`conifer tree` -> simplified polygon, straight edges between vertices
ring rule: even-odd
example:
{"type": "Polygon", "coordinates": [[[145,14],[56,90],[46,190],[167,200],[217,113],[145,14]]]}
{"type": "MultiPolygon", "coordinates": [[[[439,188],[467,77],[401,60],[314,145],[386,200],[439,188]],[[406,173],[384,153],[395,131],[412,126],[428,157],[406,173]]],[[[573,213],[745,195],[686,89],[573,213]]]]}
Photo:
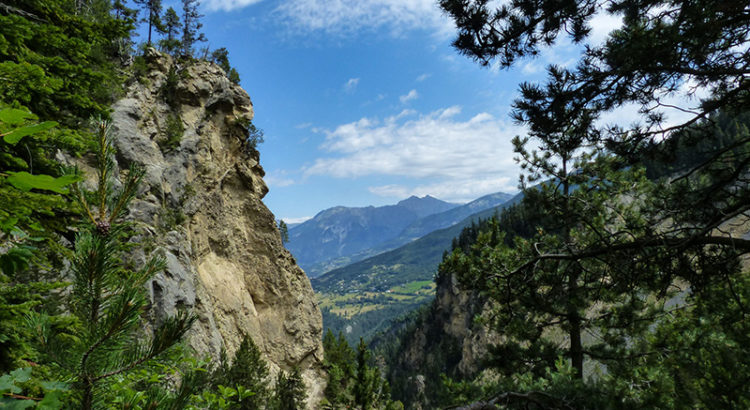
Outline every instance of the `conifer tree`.
{"type": "MultiPolygon", "coordinates": [[[[58,138],[49,130],[56,126],[55,122],[38,122],[36,116],[25,110],[0,107],[0,374],[22,365],[22,359],[35,359],[28,342],[29,336],[23,324],[24,317],[43,304],[52,289],[63,287],[62,283],[54,282],[60,278],[53,277],[49,282],[42,280],[44,276],[32,273],[36,265],[51,266],[51,257],[44,252],[45,242],[53,243],[57,240],[56,233],[61,232],[67,218],[62,217],[53,221],[52,215],[63,215],[71,211],[63,196],[68,192],[68,186],[78,180],[75,175],[56,177],[41,173],[46,167],[37,165],[35,170],[32,165],[38,155],[45,155],[43,151],[38,150],[37,144],[59,143],[58,138]],[[34,156],[27,156],[33,152],[34,156]]],[[[37,163],[43,165],[44,161],[40,159],[37,163]]]]}
{"type": "Polygon", "coordinates": [[[182,24],[178,15],[174,8],[170,7],[165,12],[163,23],[163,31],[162,33],[167,37],[160,40],[159,45],[161,50],[174,56],[180,49],[181,45],[178,35],[182,29],[182,24]]]}
{"type": "Polygon", "coordinates": [[[305,408],[306,393],[304,384],[299,367],[295,367],[289,375],[283,370],[279,372],[274,390],[274,395],[271,402],[271,408],[274,410],[300,410],[305,408]]]}
{"type": "Polygon", "coordinates": [[[281,235],[282,241],[285,244],[289,242],[289,235],[288,228],[286,224],[283,220],[279,220],[279,230],[281,235]]]}
{"type": "Polygon", "coordinates": [[[194,47],[197,42],[205,42],[206,40],[205,34],[198,31],[203,27],[200,19],[204,16],[198,12],[199,0],[181,0],[182,4],[182,50],[182,56],[187,57],[192,57],[194,54],[194,47]]]}
{"type": "Polygon", "coordinates": [[[165,30],[165,27],[162,21],[162,10],[163,12],[162,0],[134,0],[136,4],[142,5],[147,15],[141,21],[148,23],[147,36],[147,45],[152,46],[152,33],[154,30],[162,34],[165,30]]]}
{"type": "Polygon", "coordinates": [[[196,318],[184,312],[167,319],[154,329],[150,337],[142,333],[142,316],[149,303],[145,290],[145,283],[165,265],[162,258],[152,258],[141,269],[133,270],[122,264],[128,225],[122,221],[129,202],[133,199],[144,171],[132,166],[120,190],[114,191],[113,148],[109,139],[107,123],[98,125],[97,168],[97,184],[93,192],[87,192],[81,184],[76,189],[76,196],[84,212],[84,223],[76,237],[74,255],[71,261],[72,287],[70,298],[70,312],[81,323],[74,335],[56,334],[44,329],[43,318],[39,318],[40,342],[48,348],[48,356],[72,379],[77,405],[85,410],[100,406],[99,399],[101,390],[109,378],[132,370],[161,355],[181,340],[196,318]]]}
{"type": "Polygon", "coordinates": [[[245,336],[235,355],[234,360],[227,370],[222,381],[229,387],[241,386],[255,394],[240,400],[239,409],[244,410],[262,409],[268,401],[269,395],[267,386],[269,382],[268,377],[268,368],[257,346],[249,336],[245,336]]]}

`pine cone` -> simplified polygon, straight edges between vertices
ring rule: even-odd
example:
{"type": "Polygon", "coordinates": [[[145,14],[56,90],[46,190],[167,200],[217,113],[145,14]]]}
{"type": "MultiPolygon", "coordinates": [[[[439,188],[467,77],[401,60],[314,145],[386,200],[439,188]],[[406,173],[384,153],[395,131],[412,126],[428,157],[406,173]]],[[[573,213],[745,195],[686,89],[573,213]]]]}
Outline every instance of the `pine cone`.
{"type": "Polygon", "coordinates": [[[110,228],[110,223],[107,221],[100,221],[96,223],[97,232],[102,236],[106,236],[109,234],[110,228]]]}

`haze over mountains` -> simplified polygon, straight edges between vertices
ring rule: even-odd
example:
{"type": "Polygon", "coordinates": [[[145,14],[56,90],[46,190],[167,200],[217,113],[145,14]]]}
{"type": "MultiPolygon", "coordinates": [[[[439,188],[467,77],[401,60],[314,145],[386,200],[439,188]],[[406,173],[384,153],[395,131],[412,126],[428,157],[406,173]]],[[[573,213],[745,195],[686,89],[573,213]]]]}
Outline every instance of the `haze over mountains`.
{"type": "Polygon", "coordinates": [[[434,231],[454,225],[470,215],[483,210],[495,207],[510,199],[513,195],[501,193],[487,195],[463,205],[445,202],[428,195],[421,198],[414,196],[389,206],[352,208],[340,206],[322,211],[306,222],[292,226],[289,230],[289,241],[286,245],[296,258],[298,263],[312,279],[329,271],[399,247],[434,231]]]}

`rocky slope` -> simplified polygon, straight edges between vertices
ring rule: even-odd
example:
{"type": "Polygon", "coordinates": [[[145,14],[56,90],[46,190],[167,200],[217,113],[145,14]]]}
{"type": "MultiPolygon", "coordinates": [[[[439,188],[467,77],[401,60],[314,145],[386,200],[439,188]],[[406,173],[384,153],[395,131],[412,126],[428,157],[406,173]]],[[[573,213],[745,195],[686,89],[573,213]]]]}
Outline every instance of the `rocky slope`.
{"type": "Polygon", "coordinates": [[[136,261],[145,259],[147,252],[164,252],[168,268],[151,282],[153,320],[157,321],[182,309],[189,309],[200,317],[189,335],[189,343],[198,353],[217,358],[223,347],[232,356],[245,335],[251,336],[266,358],[273,374],[300,365],[309,395],[309,407],[314,407],[321,396],[325,378],[322,370],[321,317],[308,279],[282,244],[273,215],[261,201],[268,189],[262,178],[264,174],[257,151],[246,143],[247,125],[253,117],[252,103],[246,92],[230,82],[216,65],[200,62],[181,67],[169,57],[151,50],[146,53],[147,68],[140,79],[129,85],[126,96],[113,105],[112,134],[117,150],[117,165],[122,171],[134,163],[145,165],[146,172],[138,198],[131,206],[130,215],[143,233],[133,239],[141,245],[133,256],[136,261]]]}
{"type": "Polygon", "coordinates": [[[480,372],[491,342],[500,336],[475,320],[477,316],[481,316],[490,309],[483,297],[477,292],[461,289],[453,275],[446,272],[437,285],[435,298],[427,308],[419,311],[415,317],[409,319],[373,340],[373,346],[382,354],[387,353],[392,356],[384,359],[389,362],[389,381],[393,387],[394,398],[402,400],[407,407],[416,409],[441,407],[441,403],[434,403],[430,401],[440,397],[443,387],[440,374],[459,380],[472,378],[480,372]],[[387,348],[394,340],[398,341],[396,346],[387,348]]]}

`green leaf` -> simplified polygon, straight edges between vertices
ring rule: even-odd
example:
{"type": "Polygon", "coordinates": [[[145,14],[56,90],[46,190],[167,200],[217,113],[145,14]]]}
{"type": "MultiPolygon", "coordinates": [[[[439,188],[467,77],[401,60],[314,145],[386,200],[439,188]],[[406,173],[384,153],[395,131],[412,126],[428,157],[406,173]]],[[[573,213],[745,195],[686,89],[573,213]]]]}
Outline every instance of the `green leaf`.
{"type": "Polygon", "coordinates": [[[27,111],[16,109],[10,109],[0,109],[0,121],[12,125],[19,124],[26,120],[30,119],[34,119],[37,117],[35,115],[27,111]]]}
{"type": "Polygon", "coordinates": [[[21,389],[14,384],[17,383],[21,383],[29,380],[31,373],[31,368],[15,369],[9,373],[0,377],[0,392],[20,393],[21,389]]]}
{"type": "Polygon", "coordinates": [[[8,398],[2,397],[4,398],[0,398],[0,409],[7,410],[25,410],[31,408],[35,406],[35,402],[31,400],[20,400],[8,398]]]}
{"type": "Polygon", "coordinates": [[[54,390],[45,393],[43,400],[38,403],[38,409],[53,410],[58,410],[63,408],[63,404],[61,399],[64,392],[60,390],[54,390]]]}
{"type": "Polygon", "coordinates": [[[26,172],[16,172],[14,173],[9,173],[7,181],[16,188],[22,191],[26,192],[32,189],[39,189],[53,191],[61,194],[65,194],[69,191],[65,187],[80,180],[80,177],[76,175],[67,175],[57,178],[47,175],[33,175],[26,172]]]}
{"type": "Polygon", "coordinates": [[[14,145],[26,136],[45,131],[58,125],[58,123],[51,121],[40,123],[15,129],[11,131],[3,136],[4,141],[9,144],[14,145]]]}

